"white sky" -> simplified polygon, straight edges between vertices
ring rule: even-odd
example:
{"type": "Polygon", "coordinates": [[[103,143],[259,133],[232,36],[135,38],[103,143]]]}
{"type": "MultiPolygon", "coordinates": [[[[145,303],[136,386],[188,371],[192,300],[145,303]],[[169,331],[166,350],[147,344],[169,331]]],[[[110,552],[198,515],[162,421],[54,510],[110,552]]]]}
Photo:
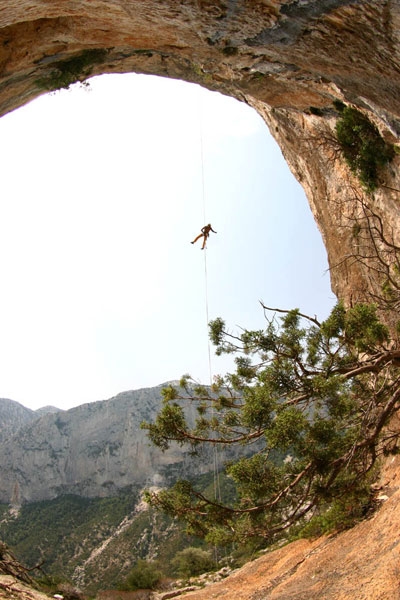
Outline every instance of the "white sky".
{"type": "MultiPolygon", "coordinates": [[[[182,82],[135,74],[102,76],[90,80],[90,92],[78,87],[42,97],[0,119],[2,190],[0,202],[0,397],[8,397],[34,409],[50,404],[65,409],[90,401],[105,399],[125,390],[153,386],[188,373],[205,383],[209,383],[204,256],[199,244],[189,244],[206,222],[211,222],[218,235],[211,234],[206,252],[209,319],[222,316],[232,330],[237,326],[261,328],[264,320],[258,300],[275,307],[294,308],[325,318],[336,299],[330,289],[325,250],[301,187],[294,179],[262,119],[249,107],[232,99],[182,82]]],[[[212,354],[212,373],[224,373],[229,362],[212,354]]]]}

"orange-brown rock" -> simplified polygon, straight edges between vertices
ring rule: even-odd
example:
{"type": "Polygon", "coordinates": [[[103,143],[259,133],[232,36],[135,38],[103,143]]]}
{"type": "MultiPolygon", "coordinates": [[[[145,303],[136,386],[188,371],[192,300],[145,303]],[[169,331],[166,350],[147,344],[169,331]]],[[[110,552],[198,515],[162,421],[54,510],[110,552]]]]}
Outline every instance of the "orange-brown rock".
{"type": "Polygon", "coordinates": [[[249,563],[226,579],[201,590],[180,596],[184,600],[345,600],[398,600],[400,596],[400,546],[398,536],[400,513],[400,462],[397,457],[391,461],[383,474],[382,485],[377,501],[382,503],[382,507],[373,516],[346,532],[310,541],[302,539],[281,548],[249,563]]]}

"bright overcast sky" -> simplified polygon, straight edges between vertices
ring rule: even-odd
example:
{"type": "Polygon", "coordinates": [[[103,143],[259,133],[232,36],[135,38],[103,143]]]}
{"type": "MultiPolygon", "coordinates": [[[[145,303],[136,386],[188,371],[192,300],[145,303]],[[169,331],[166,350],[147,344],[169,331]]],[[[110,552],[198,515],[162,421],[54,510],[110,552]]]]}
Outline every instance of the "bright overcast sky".
{"type": "MultiPolygon", "coordinates": [[[[222,316],[232,330],[237,326],[262,328],[264,321],[258,300],[275,307],[294,308],[325,318],[334,302],[323,244],[300,185],[295,181],[262,119],[249,107],[232,99],[182,82],[131,74],[92,78],[89,92],[79,87],[42,97],[0,119],[2,177],[0,255],[1,302],[0,315],[0,397],[13,399],[33,409],[50,404],[65,409],[90,401],[106,399],[122,391],[156,385],[188,373],[205,383],[209,383],[204,256],[199,244],[189,244],[205,223],[210,221],[217,234],[211,233],[206,253],[209,319],[222,316]]],[[[223,373],[227,366],[226,359],[212,356],[212,373],[223,373]]]]}

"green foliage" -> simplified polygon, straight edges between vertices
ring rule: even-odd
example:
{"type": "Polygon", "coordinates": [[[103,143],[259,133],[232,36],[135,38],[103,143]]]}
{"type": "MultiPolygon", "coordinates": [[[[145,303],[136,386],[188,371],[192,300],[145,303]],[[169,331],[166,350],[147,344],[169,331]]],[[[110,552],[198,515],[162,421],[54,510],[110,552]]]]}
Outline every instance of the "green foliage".
{"type": "Polygon", "coordinates": [[[190,578],[215,569],[215,563],[210,553],[197,547],[189,547],[177,553],[172,561],[172,565],[175,572],[179,577],[190,578]]]}
{"type": "Polygon", "coordinates": [[[151,424],[145,426],[142,423],[141,427],[148,429],[149,436],[153,443],[163,449],[167,449],[169,441],[173,439],[182,444],[184,443],[185,439],[184,435],[179,433],[181,431],[183,432],[186,428],[186,423],[184,413],[182,407],[170,399],[169,393],[164,400],[164,407],[162,412],[159,416],[158,427],[154,426],[151,424]],[[160,435],[160,426],[162,429],[163,435],[160,435]]]}
{"type": "Polygon", "coordinates": [[[157,562],[153,561],[148,561],[140,559],[131,570],[124,584],[120,588],[121,590],[128,591],[133,591],[141,589],[149,589],[154,590],[161,581],[163,574],[157,562]]]}
{"type": "MultiPolygon", "coordinates": [[[[367,476],[362,478],[357,482],[350,481],[351,485],[345,494],[342,493],[335,496],[335,490],[327,497],[327,501],[320,506],[313,516],[306,524],[302,523],[298,528],[294,528],[292,538],[301,537],[308,537],[313,538],[334,531],[338,532],[351,527],[364,518],[371,512],[373,505],[373,500],[371,492],[371,486],[377,474],[374,468],[367,476]]],[[[346,479],[347,473],[342,473],[341,478],[340,487],[346,489],[346,479]]]]}
{"type": "Polygon", "coordinates": [[[249,458],[243,458],[227,467],[227,472],[232,478],[236,482],[239,493],[247,496],[246,502],[255,502],[258,498],[272,493],[278,488],[280,480],[280,469],[271,461],[265,461],[265,459],[261,454],[256,454],[249,458]]]}
{"type": "MultiPolygon", "coordinates": [[[[104,498],[81,498],[77,496],[64,496],[53,500],[24,505],[18,516],[9,516],[9,506],[0,505],[2,520],[0,527],[0,538],[7,542],[18,560],[29,568],[44,560],[43,569],[47,576],[43,578],[39,572],[33,571],[32,576],[40,576],[35,580],[52,595],[73,579],[75,570],[84,564],[84,583],[79,585],[87,597],[95,597],[99,590],[118,588],[126,578],[133,565],[140,559],[148,559],[157,547],[157,557],[167,578],[175,576],[171,563],[176,554],[186,547],[198,546],[208,548],[203,540],[188,535],[181,524],[162,513],[151,509],[134,513],[139,496],[138,491],[130,488],[122,491],[119,496],[104,498]],[[112,539],[95,560],[87,561],[93,550],[100,547],[106,539],[112,539]],[[131,522],[116,536],[112,535],[127,516],[131,522]]],[[[235,493],[233,481],[221,475],[219,485],[224,501],[232,500],[235,493]]],[[[212,494],[214,485],[212,473],[196,477],[196,484],[201,491],[212,494]]],[[[168,480],[173,476],[168,473],[168,480]]]]}
{"type": "Polygon", "coordinates": [[[375,305],[360,304],[346,310],[340,302],[323,323],[296,310],[285,311],[280,318],[264,306],[267,321],[265,329],[254,331],[243,330],[237,336],[228,332],[222,318],[210,323],[210,335],[219,352],[236,353],[236,372],[217,378],[210,388],[193,385],[187,376],[181,381],[182,387],[166,392],[165,404],[155,422],[143,424],[152,441],[164,449],[174,440],[195,449],[204,445],[231,447],[242,445],[253,448],[252,452],[225,466],[226,475],[234,482],[235,492],[226,498],[219,498],[189,481],[179,481],[170,489],[146,495],[150,504],[182,519],[192,534],[202,536],[211,543],[227,544],[252,538],[256,546],[274,541],[296,527],[304,527],[306,523],[325,522],[324,528],[347,526],[365,510],[367,490],[378,457],[395,449],[397,438],[384,427],[400,406],[400,377],[397,364],[398,351],[385,326],[379,321],[375,305]],[[198,418],[192,423],[186,419],[185,404],[189,402],[199,405],[198,418]]]}
{"type": "Polygon", "coordinates": [[[54,68],[49,74],[37,80],[36,83],[39,88],[48,91],[54,91],[60,89],[68,89],[69,86],[77,82],[86,80],[90,74],[94,65],[103,63],[107,55],[107,50],[103,49],[88,49],[68,59],[54,63],[54,68]]]}
{"type": "MultiPolygon", "coordinates": [[[[171,562],[176,553],[188,546],[196,544],[196,540],[186,534],[183,526],[167,516],[150,508],[135,515],[130,525],[119,535],[113,538],[97,560],[88,562],[85,569],[86,593],[91,596],[95,596],[98,590],[124,587],[124,583],[131,569],[139,559],[148,560],[157,549],[157,561],[166,577],[174,577],[171,562]]],[[[82,564],[82,555],[78,564],[82,564]]]]}
{"type": "Polygon", "coordinates": [[[358,304],[346,313],[345,328],[347,342],[362,352],[373,352],[376,345],[382,345],[389,340],[389,332],[387,327],[380,322],[377,313],[376,305],[372,304],[358,304]]]}
{"type": "Polygon", "coordinates": [[[394,150],[393,146],[385,142],[375,125],[361,112],[351,107],[347,106],[341,110],[341,116],[336,124],[336,133],[339,144],[345,159],[353,173],[359,178],[362,184],[367,191],[371,192],[377,188],[379,183],[378,178],[380,169],[393,159],[394,155],[394,150]]]}
{"type": "Polygon", "coordinates": [[[217,318],[209,324],[209,335],[210,339],[214,346],[218,348],[221,344],[222,340],[224,336],[225,322],[221,318],[217,318]]]}
{"type": "Polygon", "coordinates": [[[138,497],[137,492],[129,488],[116,497],[110,498],[85,498],[73,495],[61,496],[53,500],[23,504],[17,518],[3,518],[0,524],[0,536],[10,547],[21,562],[29,567],[33,566],[44,560],[46,574],[66,579],[71,578],[74,568],[89,556],[92,550],[103,540],[110,536],[119,523],[133,510],[138,497]]]}

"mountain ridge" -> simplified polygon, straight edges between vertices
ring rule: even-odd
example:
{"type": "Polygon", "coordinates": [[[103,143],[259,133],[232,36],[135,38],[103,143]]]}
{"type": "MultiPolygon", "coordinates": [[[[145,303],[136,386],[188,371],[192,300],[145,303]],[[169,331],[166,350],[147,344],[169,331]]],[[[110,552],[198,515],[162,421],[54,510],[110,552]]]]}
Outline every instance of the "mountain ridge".
{"type": "Polygon", "coordinates": [[[6,398],[0,398],[0,443],[5,439],[16,432],[18,428],[26,424],[35,419],[35,411],[32,410],[13,400],[6,398]]]}
{"type": "MultiPolygon", "coordinates": [[[[108,497],[131,485],[148,486],[162,486],[179,473],[180,477],[208,472],[212,467],[211,457],[206,453],[196,458],[174,444],[165,452],[151,445],[144,430],[140,428],[141,422],[154,420],[162,404],[161,391],[165,383],[155,387],[122,392],[109,399],[83,404],[65,411],[38,413],[29,409],[17,409],[17,404],[6,405],[9,410],[13,408],[21,417],[15,421],[13,431],[10,419],[2,414],[0,404],[0,433],[4,423],[7,423],[7,434],[0,436],[0,502],[17,506],[23,503],[52,499],[65,494],[75,494],[85,497],[108,497]]],[[[194,418],[194,409],[188,407],[189,418],[194,418]]]]}

